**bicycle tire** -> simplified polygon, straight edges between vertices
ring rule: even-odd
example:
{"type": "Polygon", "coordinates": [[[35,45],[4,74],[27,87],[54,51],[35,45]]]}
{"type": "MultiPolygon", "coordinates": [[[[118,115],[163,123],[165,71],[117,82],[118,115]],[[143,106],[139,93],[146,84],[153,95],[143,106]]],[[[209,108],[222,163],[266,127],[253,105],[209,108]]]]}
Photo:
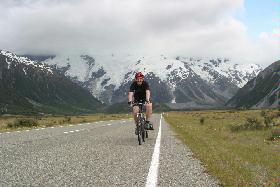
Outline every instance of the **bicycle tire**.
{"type": "Polygon", "coordinates": [[[138,134],[137,132],[138,138],[138,142],[140,146],[142,144],[142,140],[141,125],[141,117],[138,117],[137,124],[137,130],[138,134]]]}
{"type": "Polygon", "coordinates": [[[145,142],[145,137],[146,133],[144,132],[146,132],[146,128],[145,125],[146,127],[145,118],[142,117],[141,122],[141,134],[143,142],[145,142]]]}

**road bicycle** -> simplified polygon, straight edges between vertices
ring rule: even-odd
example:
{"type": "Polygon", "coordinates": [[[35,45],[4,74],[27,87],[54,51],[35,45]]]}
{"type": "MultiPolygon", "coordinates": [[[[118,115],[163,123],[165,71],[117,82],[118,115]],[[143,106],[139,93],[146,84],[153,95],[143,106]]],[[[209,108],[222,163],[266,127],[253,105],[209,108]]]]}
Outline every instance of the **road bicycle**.
{"type": "Polygon", "coordinates": [[[131,106],[138,106],[139,108],[139,112],[137,113],[136,130],[136,134],[138,137],[138,141],[140,146],[142,143],[143,142],[145,142],[145,139],[148,138],[148,134],[146,121],[144,111],[143,113],[143,109],[145,105],[145,103],[140,102],[136,103],[136,102],[131,106]]]}

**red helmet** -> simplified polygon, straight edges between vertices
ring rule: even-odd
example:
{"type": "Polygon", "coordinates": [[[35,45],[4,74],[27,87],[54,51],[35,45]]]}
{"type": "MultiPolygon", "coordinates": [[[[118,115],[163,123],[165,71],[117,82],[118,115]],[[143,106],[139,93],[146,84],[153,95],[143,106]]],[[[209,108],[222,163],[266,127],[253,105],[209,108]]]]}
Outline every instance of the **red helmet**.
{"type": "Polygon", "coordinates": [[[145,76],[141,73],[143,72],[137,72],[135,75],[135,79],[142,78],[145,76]]]}

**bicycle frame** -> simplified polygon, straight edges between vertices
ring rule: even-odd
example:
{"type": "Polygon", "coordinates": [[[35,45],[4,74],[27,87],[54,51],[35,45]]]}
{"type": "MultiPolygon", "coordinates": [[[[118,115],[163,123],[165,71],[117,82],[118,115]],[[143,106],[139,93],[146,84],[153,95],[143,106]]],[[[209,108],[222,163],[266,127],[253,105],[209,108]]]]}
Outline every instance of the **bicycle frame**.
{"type": "Polygon", "coordinates": [[[139,145],[143,144],[142,143],[142,141],[145,142],[145,138],[148,138],[148,133],[146,129],[145,114],[143,113],[143,109],[144,103],[134,103],[133,106],[138,106],[139,108],[139,112],[137,114],[137,132],[139,145]]]}

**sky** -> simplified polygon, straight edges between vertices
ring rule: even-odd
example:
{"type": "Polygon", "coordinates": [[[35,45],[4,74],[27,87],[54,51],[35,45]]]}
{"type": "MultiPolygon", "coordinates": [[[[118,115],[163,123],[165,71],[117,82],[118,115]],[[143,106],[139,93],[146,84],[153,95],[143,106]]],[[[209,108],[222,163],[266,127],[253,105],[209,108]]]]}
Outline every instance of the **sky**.
{"type": "Polygon", "coordinates": [[[1,0],[0,9],[0,49],[9,51],[19,54],[45,55],[50,54],[112,54],[117,53],[121,54],[156,55],[214,58],[218,57],[229,58],[238,63],[256,63],[266,66],[279,59],[279,2],[275,0],[184,0],[81,0],[1,0]]]}

